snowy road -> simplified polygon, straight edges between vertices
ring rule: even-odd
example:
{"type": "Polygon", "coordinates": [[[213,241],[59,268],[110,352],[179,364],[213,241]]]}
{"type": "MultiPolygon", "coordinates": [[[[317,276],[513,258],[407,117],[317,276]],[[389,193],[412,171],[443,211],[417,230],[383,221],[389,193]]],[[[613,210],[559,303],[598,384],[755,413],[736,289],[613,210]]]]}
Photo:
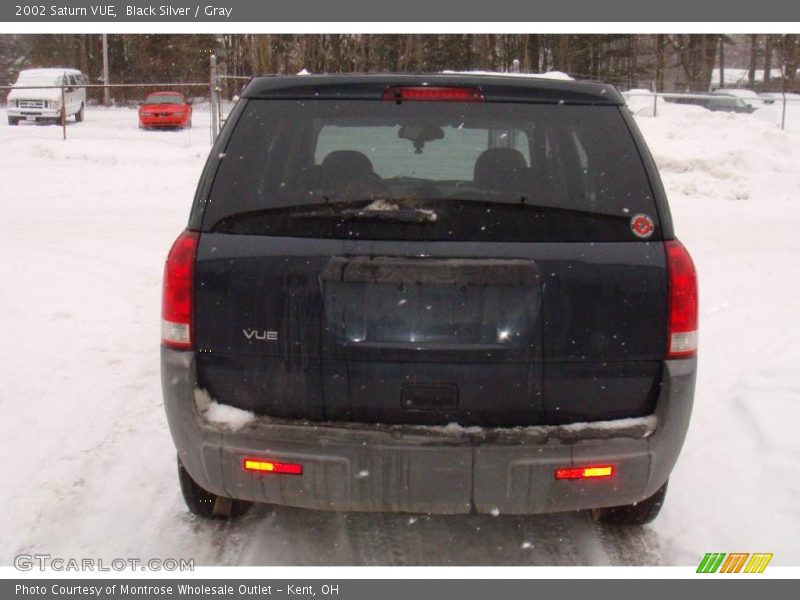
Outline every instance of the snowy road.
{"type": "MultiPolygon", "coordinates": [[[[616,530],[597,526],[587,515],[573,514],[527,517],[502,516],[418,516],[362,513],[341,514],[259,506],[238,523],[205,525],[191,528],[191,544],[159,545],[160,550],[184,556],[190,547],[203,549],[191,553],[201,562],[232,565],[369,565],[373,566],[428,565],[649,565],[660,563],[664,551],[654,533],[648,530],[616,530]]],[[[194,520],[182,516],[179,520],[187,530],[194,520]]]]}
{"type": "Polygon", "coordinates": [[[708,551],[774,551],[773,564],[800,564],[800,439],[795,430],[800,411],[800,288],[797,263],[800,252],[800,134],[782,132],[754,116],[711,113],[695,107],[676,107],[656,119],[639,120],[668,185],[677,232],[694,255],[701,277],[701,359],[694,419],[661,516],[649,527],[617,530],[600,527],[583,514],[523,517],[338,514],[259,506],[238,523],[206,523],[187,514],[178,491],[173,448],[163,413],[158,372],[160,279],[165,252],[186,221],[193,191],[208,149],[202,136],[178,144],[170,132],[124,137],[110,130],[111,117],[71,126],[77,133],[65,143],[42,127],[18,127],[0,134],[0,224],[0,440],[1,564],[6,565],[20,552],[43,552],[62,557],[193,557],[198,564],[412,564],[416,565],[531,564],[547,565],[694,564],[708,551]]]}

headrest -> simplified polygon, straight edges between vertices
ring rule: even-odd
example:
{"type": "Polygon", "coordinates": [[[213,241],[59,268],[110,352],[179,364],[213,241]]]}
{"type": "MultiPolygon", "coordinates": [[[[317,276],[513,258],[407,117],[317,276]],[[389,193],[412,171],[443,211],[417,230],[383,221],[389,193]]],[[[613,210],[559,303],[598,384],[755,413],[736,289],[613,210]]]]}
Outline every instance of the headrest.
{"type": "Polygon", "coordinates": [[[501,190],[515,190],[519,188],[527,172],[527,163],[521,152],[512,148],[490,148],[481,153],[476,160],[474,168],[474,182],[477,187],[501,190]]]}
{"type": "Polygon", "coordinates": [[[321,165],[325,171],[334,171],[338,172],[340,176],[351,177],[369,176],[373,174],[373,165],[367,156],[360,152],[351,150],[339,150],[329,153],[322,162],[321,165]]]}

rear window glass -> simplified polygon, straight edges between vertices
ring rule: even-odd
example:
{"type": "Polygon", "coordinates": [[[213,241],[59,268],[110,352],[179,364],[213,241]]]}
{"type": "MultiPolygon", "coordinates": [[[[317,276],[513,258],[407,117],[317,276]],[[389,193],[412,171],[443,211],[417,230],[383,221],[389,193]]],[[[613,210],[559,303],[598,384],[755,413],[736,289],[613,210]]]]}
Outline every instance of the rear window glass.
{"type": "Polygon", "coordinates": [[[183,104],[184,100],[183,96],[175,94],[150,94],[146,99],[145,104],[183,104]]]}
{"type": "Polygon", "coordinates": [[[315,146],[315,165],[321,165],[329,154],[344,149],[360,151],[370,159],[375,173],[385,179],[405,176],[429,180],[454,180],[467,181],[473,178],[474,166],[480,154],[490,147],[512,147],[520,151],[526,160],[526,167],[530,166],[528,141],[524,131],[513,130],[510,138],[504,139],[510,132],[503,132],[490,140],[486,129],[468,129],[450,125],[441,128],[444,137],[435,143],[426,143],[423,152],[409,151],[413,144],[399,138],[401,125],[376,127],[334,126],[321,127],[315,146]]]}
{"type": "Polygon", "coordinates": [[[371,239],[509,241],[591,240],[612,241],[633,239],[629,223],[634,214],[645,213],[658,222],[647,174],[627,126],[616,106],[593,106],[493,103],[417,102],[249,100],[242,112],[216,174],[203,219],[203,229],[248,234],[371,239]]]}

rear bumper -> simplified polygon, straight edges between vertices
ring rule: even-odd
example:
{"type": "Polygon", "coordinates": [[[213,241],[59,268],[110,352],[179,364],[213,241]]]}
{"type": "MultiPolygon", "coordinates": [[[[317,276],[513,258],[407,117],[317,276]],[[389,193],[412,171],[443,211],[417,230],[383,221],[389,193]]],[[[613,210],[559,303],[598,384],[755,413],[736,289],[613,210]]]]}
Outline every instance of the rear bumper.
{"type": "Polygon", "coordinates": [[[139,120],[140,126],[145,127],[178,127],[185,126],[188,122],[188,116],[153,117],[140,117],[139,120]]]}
{"type": "Polygon", "coordinates": [[[647,498],[665,483],[676,461],[688,427],[694,391],[696,359],[668,361],[654,417],[582,426],[535,427],[514,429],[465,429],[327,424],[259,418],[236,431],[208,422],[194,402],[197,383],[193,353],[162,348],[162,384],[169,426],[180,457],[188,472],[201,486],[216,494],[247,500],[325,510],[418,512],[450,514],[466,512],[528,514],[574,510],[629,504],[647,498]],[[274,461],[302,463],[303,475],[252,474],[241,469],[244,456],[266,457],[274,461]],[[586,466],[599,463],[615,465],[613,478],[589,480],[554,480],[554,469],[572,466],[586,466]]]}

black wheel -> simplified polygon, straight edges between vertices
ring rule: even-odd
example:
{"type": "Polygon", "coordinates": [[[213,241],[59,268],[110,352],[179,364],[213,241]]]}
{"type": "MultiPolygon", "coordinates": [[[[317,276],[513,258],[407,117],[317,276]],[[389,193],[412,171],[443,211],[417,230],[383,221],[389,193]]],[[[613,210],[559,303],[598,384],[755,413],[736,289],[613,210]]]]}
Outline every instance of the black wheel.
{"type": "Polygon", "coordinates": [[[75,122],[82,122],[84,119],[84,106],[82,103],[80,109],[75,115],[75,122]]]}
{"type": "Polygon", "coordinates": [[[591,510],[593,519],[606,524],[615,525],[643,525],[652,521],[656,518],[660,511],[663,504],[667,489],[667,482],[662,487],[651,496],[635,504],[604,508],[595,509],[591,510]]]}
{"type": "Polygon", "coordinates": [[[184,467],[178,457],[178,474],[182,495],[189,510],[196,515],[208,519],[227,519],[239,517],[248,510],[252,503],[216,495],[206,490],[197,484],[184,467]]]}
{"type": "Polygon", "coordinates": [[[12,126],[15,126],[19,124],[20,118],[18,117],[14,117],[8,116],[8,124],[12,126]]]}

